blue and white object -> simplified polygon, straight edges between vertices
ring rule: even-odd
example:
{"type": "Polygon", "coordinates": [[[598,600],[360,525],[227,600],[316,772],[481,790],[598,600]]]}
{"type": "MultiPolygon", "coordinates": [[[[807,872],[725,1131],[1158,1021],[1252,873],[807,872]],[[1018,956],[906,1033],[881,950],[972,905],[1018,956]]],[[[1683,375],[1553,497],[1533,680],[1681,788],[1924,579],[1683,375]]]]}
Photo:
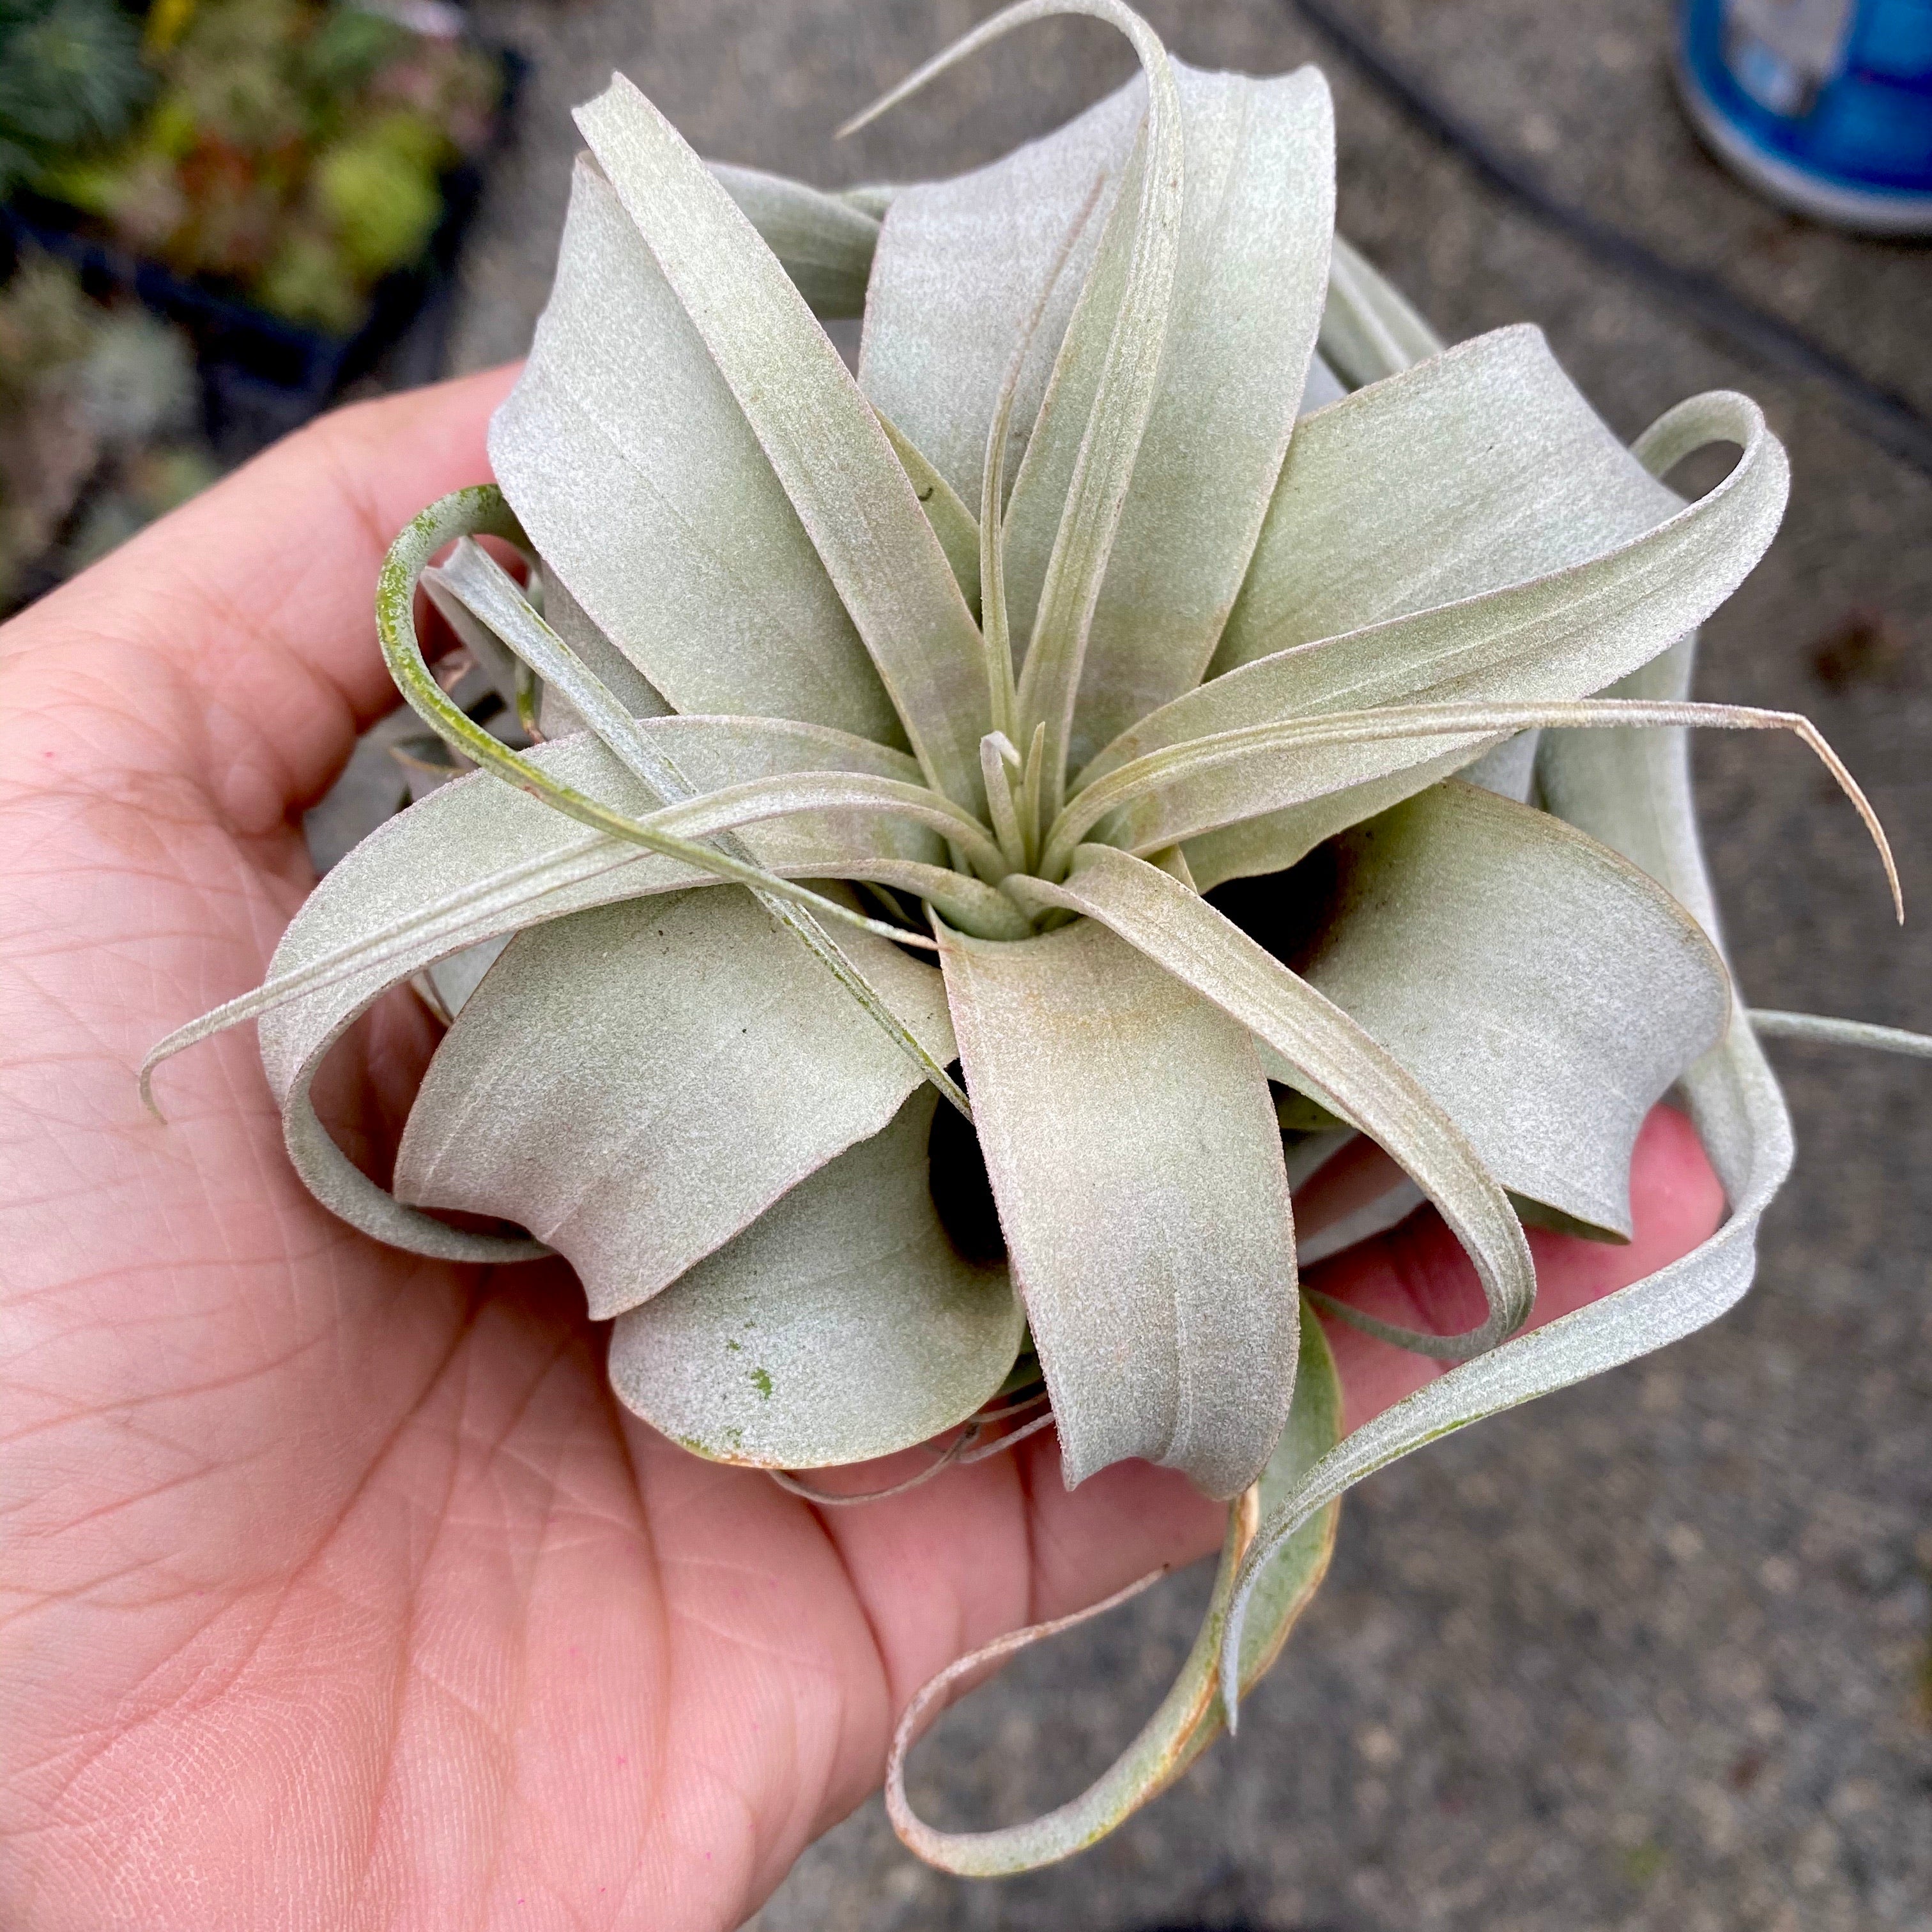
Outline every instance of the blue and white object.
{"type": "Polygon", "coordinates": [[[1875,233],[1932,234],[1932,0],[1683,0],[1678,54],[1679,80],[1690,113],[1707,142],[1736,170],[1784,204],[1825,221],[1875,233]]]}

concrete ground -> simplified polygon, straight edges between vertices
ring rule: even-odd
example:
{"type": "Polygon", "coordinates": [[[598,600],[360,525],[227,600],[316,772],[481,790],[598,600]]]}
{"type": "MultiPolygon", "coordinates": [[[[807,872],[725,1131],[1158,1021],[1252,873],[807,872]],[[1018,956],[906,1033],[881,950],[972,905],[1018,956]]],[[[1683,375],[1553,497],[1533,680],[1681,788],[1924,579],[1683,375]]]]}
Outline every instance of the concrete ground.
{"type": "MultiPolygon", "coordinates": [[[[1760,1286],[1737,1313],[1670,1353],[1454,1438],[1366,1483],[1347,1504],[1334,1575],[1243,1724],[1178,1789],[1093,1853],[1042,1875],[976,1886],[932,1874],[899,1849],[874,1803],[817,1846],[754,1922],[761,1932],[1245,1925],[1284,1932],[1424,1932],[1432,1927],[1784,1932],[1932,1927],[1932,1068],[1780,1046],[1802,1145],[1800,1172],[1767,1222],[1760,1286]]],[[[1320,60],[1338,98],[1341,224],[1453,338],[1522,318],[1538,321],[1611,423],[1630,435],[1684,394],[1732,386],[1760,398],[1794,458],[1792,507],[1772,555],[1708,629],[1702,694],[1807,710],[1856,770],[1891,829],[1920,922],[1898,934],[1858,825],[1814,763],[1786,742],[1714,734],[1697,754],[1706,824],[1742,986],[1750,1002],[1932,1024],[1932,478],[1878,446],[1828,384],[1785,374],[1526,213],[1395,108],[1292,6],[1271,0],[1150,0],[1144,10],[1184,58],[1262,72],[1320,60]]],[[[1117,44],[1088,23],[1031,30],[843,149],[828,142],[837,122],[988,10],[979,0],[478,0],[484,22],[532,58],[517,146],[501,158],[470,254],[452,353],[470,367],[518,351],[547,288],[574,142],[566,111],[621,66],[708,152],[831,182],[955,170],[1056,123],[1125,75],[1117,44]]],[[[1766,208],[1704,158],[1671,100],[1664,0],[1328,0],[1360,32],[1558,196],[1794,325],[1869,379],[1932,416],[1932,256],[1834,236],[1766,208]]],[[[1020,1664],[949,1718],[914,1780],[928,1815],[955,1825],[1007,1821],[1071,1796],[1152,1707],[1192,1630],[1193,1577],[1020,1664]]]]}

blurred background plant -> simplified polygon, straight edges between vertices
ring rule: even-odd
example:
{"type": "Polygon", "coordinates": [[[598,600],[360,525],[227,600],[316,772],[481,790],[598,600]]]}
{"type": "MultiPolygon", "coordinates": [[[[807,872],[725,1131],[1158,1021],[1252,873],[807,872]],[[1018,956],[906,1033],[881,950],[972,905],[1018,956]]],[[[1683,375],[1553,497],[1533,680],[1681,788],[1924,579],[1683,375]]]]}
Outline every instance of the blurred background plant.
{"type": "Polygon", "coordinates": [[[501,69],[486,52],[454,34],[424,34],[380,12],[311,0],[155,0],[140,28],[110,0],[0,0],[43,16],[10,44],[9,94],[58,100],[39,121],[58,123],[59,136],[34,148],[14,136],[23,184],[99,222],[124,246],[188,275],[218,279],[283,320],[346,336],[361,326],[377,281],[421,256],[444,211],[442,176],[486,143],[501,86],[501,69]],[[84,88],[67,76],[83,44],[104,50],[100,70],[84,88]]]}
{"type": "Polygon", "coordinates": [[[133,306],[107,306],[88,299],[71,268],[48,256],[26,254],[0,295],[0,608],[88,562],[213,479],[218,468],[200,430],[200,398],[191,346],[182,332],[133,306]]]}
{"type": "MultiPolygon", "coordinates": [[[[0,287],[0,614],[60,580],[362,379],[417,320],[428,344],[388,381],[423,380],[442,359],[436,319],[419,313],[446,291],[460,226],[478,188],[478,161],[502,122],[506,63],[470,33],[466,14],[440,0],[0,0],[0,193],[15,266],[0,287]]],[[[0,232],[0,276],[10,259],[0,232]]]]}

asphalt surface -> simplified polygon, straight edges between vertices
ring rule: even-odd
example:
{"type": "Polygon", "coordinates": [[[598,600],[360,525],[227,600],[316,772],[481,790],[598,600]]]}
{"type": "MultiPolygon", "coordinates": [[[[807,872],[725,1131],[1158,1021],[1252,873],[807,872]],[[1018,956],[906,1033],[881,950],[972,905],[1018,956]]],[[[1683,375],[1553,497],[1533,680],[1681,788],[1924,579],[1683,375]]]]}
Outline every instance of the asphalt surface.
{"type": "MultiPolygon", "coordinates": [[[[1766,1222],[1759,1286],[1732,1317],[1665,1354],[1466,1432],[1364,1484],[1346,1504],[1334,1574],[1242,1726],[1160,1803],[1081,1860],[1024,1880],[971,1885],[931,1874],[898,1847],[875,1802],[820,1842],[754,1922],[761,1932],[1195,1926],[1329,1932],[1623,1928],[1703,1932],[1932,1928],[1932,1068],[1807,1048],[1777,1047],[1802,1141],[1799,1173],[1766,1222]]],[[[1897,932],[1864,835],[1818,767],[1788,742],[1714,734],[1697,753],[1705,820],[1741,984],[1749,1001],[1932,1027],[1932,478],[1911,460],[1910,411],[1932,416],[1932,253],[1836,236],[1766,208],[1704,158],[1671,99],[1662,0],[1324,0],[1511,169],[1725,297],[1754,306],[1905,406],[1892,416],[1687,305],[1678,283],[1635,274],[1534,212],[1418,124],[1294,7],[1269,0],[1147,4],[1174,50],[1198,64],[1270,72],[1318,59],[1338,100],[1341,224],[1452,338],[1532,319],[1612,425],[1629,436],[1684,394],[1732,386],[1758,397],[1793,455],[1792,507],[1771,557],[1708,628],[1701,694],[1808,711],[1857,772],[1892,830],[1918,922],[1897,932]]],[[[710,154],[833,183],[954,170],[1056,124],[1126,74],[1118,45],[1088,22],[1033,29],[843,148],[828,139],[839,120],[988,10],[982,0],[479,0],[484,22],[532,58],[517,145],[500,159],[469,256],[452,353],[466,368],[517,353],[545,293],[574,142],[567,110],[622,68],[710,154]]],[[[1071,1796],[1133,1731],[1184,1649],[1204,1580],[1190,1576],[1016,1668],[952,1714],[918,1761],[915,1789],[928,1816],[956,1826],[1010,1821],[1071,1796]]]]}

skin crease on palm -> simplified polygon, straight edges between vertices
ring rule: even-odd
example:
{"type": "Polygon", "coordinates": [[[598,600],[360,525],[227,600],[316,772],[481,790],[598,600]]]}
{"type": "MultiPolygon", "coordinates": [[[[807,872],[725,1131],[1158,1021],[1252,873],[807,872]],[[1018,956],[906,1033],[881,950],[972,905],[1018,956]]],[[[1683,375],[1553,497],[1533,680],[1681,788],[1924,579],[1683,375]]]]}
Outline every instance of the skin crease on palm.
{"type": "MultiPolygon", "coordinates": [[[[290,1169],[250,1030],[236,1030],[169,1065],[157,1084],[166,1126],[141,1110],[134,1070],[161,1034],[253,983],[314,878],[299,826],[364,728],[396,701],[377,650],[371,596],[386,544],[422,503],[488,475],[483,431],[510,371],[341,411],[273,451],[0,630],[6,749],[0,769],[0,1922],[14,1932],[250,1932],[250,1928],[727,1928],[754,1909],[807,1843],[877,1788],[896,1710],[956,1654],[1213,1547],[1222,1516],[1172,1472],[1120,1464],[1068,1494],[1051,1433],[894,1502],[820,1511],[755,1473],[698,1461],[624,1413],[604,1384],[602,1336],[560,1263],[485,1274],[388,1251],[331,1218],[290,1169]]],[[[1660,1108],[1646,1126],[1634,1169],[1637,1238],[1624,1248],[1534,1233],[1541,1321],[1644,1275],[1700,1240],[1721,1218],[1721,1196],[1686,1121],[1660,1108]]],[[[1384,1316],[1452,1330],[1480,1316],[1474,1274],[1432,1214],[1312,1272],[1314,1283],[1384,1316]]],[[[394,994],[337,1052],[325,1106],[344,1143],[380,1166],[435,1036],[427,1012],[394,994]]],[[[1352,1425],[1428,1378],[1432,1365],[1343,1328],[1331,1330],[1352,1425]]],[[[848,1479],[856,1488],[901,1474],[904,1459],[848,1479]]]]}

